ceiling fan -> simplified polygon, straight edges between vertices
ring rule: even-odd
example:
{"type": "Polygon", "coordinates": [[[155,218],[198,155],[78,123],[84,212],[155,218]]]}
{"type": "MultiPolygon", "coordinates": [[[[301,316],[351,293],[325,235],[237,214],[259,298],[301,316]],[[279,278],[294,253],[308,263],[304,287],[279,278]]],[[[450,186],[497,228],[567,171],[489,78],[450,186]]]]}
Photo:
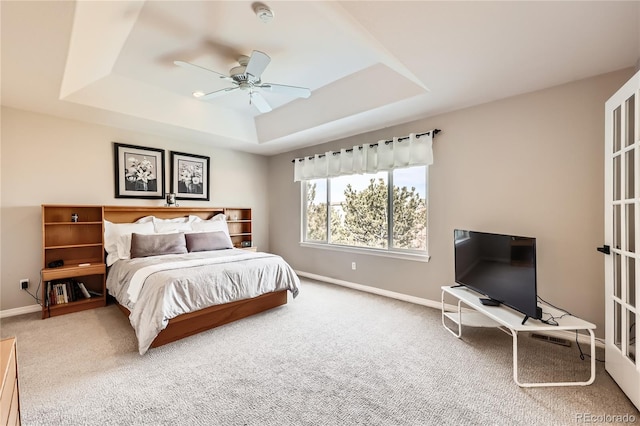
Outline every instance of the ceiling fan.
{"type": "Polygon", "coordinates": [[[204,94],[196,92],[194,96],[201,100],[209,100],[229,93],[239,89],[249,93],[249,102],[257,108],[262,114],[271,111],[271,107],[259,92],[259,90],[267,90],[273,92],[301,98],[308,98],[312,92],[307,88],[269,83],[262,83],[261,76],[271,59],[268,55],[260,51],[254,50],[250,57],[242,56],[238,59],[239,65],[231,69],[228,76],[188,62],[180,61],[174,61],[174,64],[181,67],[207,73],[209,75],[214,74],[219,78],[231,82],[234,86],[204,94]]]}

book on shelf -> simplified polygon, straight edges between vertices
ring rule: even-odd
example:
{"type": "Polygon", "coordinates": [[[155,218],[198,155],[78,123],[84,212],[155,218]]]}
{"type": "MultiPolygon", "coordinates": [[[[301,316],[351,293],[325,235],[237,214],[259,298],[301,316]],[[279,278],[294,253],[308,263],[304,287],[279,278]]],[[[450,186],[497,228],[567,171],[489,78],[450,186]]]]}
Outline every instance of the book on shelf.
{"type": "Polygon", "coordinates": [[[51,305],[51,283],[49,280],[46,284],[45,296],[44,299],[45,307],[47,307],[51,305]]]}
{"type": "Polygon", "coordinates": [[[66,283],[61,284],[62,296],[63,303],[67,303],[70,301],[69,296],[67,291],[68,283],[69,282],[64,282],[66,283]]]}
{"type": "Polygon", "coordinates": [[[85,283],[79,282],[78,281],[78,286],[84,298],[90,298],[91,296],[84,284],[85,283]]]}
{"type": "Polygon", "coordinates": [[[80,294],[79,285],[78,287],[78,282],[74,281],[73,280],[70,284],[70,290],[72,301],[76,301],[81,299],[83,298],[80,294]]]}
{"type": "Polygon", "coordinates": [[[75,301],[83,299],[85,297],[81,291],[80,286],[81,283],[75,280],[72,280],[67,283],[68,288],[68,292],[70,295],[70,301],[75,301]]]}
{"type": "Polygon", "coordinates": [[[50,305],[55,305],[58,303],[57,292],[57,288],[55,284],[56,283],[50,283],[50,288],[49,295],[50,305]]]}
{"type": "Polygon", "coordinates": [[[60,304],[64,303],[61,287],[61,285],[60,283],[56,283],[54,286],[55,290],[56,302],[56,304],[60,304]]]}
{"type": "Polygon", "coordinates": [[[65,280],[51,281],[47,282],[45,298],[45,306],[51,306],[73,302],[84,299],[87,299],[92,297],[91,293],[82,282],[72,279],[70,280],[65,280]]]}
{"type": "Polygon", "coordinates": [[[88,290],[88,291],[92,298],[93,297],[102,297],[102,293],[91,290],[88,290]]]}
{"type": "Polygon", "coordinates": [[[59,283],[58,286],[58,292],[59,300],[59,304],[63,304],[66,303],[65,296],[63,288],[64,287],[64,283],[59,283]]]}

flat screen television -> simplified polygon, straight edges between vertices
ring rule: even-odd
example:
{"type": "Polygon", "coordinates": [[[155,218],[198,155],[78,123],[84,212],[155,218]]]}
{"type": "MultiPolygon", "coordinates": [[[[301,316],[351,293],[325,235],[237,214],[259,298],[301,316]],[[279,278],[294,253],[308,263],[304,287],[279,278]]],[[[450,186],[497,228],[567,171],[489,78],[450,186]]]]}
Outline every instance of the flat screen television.
{"type": "Polygon", "coordinates": [[[530,318],[541,319],[542,313],[537,304],[536,255],[536,238],[497,234],[455,229],[454,234],[455,282],[471,289],[485,296],[489,299],[480,299],[486,304],[503,304],[520,312],[525,315],[523,322],[530,318]]]}

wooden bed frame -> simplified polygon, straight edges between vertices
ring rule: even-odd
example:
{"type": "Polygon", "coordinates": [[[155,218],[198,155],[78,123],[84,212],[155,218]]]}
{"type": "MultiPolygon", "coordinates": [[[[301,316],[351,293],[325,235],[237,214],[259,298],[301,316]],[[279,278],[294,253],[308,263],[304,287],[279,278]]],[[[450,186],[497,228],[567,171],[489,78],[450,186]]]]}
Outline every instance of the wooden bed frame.
{"type": "MultiPolygon", "coordinates": [[[[150,346],[157,347],[249,316],[283,305],[287,303],[287,291],[283,290],[262,295],[257,297],[214,306],[193,312],[180,315],[170,320],[167,327],[159,333],[150,346]]],[[[222,213],[225,209],[219,208],[177,207],[140,207],[118,206],[103,206],[104,219],[114,223],[132,223],[143,217],[152,215],[159,218],[167,219],[195,215],[205,220],[222,213]]],[[[131,314],[128,309],[118,303],[119,308],[127,317],[131,314]]]]}

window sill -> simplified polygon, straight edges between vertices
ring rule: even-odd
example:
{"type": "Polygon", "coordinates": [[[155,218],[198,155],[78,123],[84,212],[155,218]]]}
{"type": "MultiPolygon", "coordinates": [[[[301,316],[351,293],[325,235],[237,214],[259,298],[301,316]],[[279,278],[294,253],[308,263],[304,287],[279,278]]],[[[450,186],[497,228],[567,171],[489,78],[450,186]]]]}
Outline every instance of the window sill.
{"type": "Polygon", "coordinates": [[[320,243],[300,242],[300,247],[345,252],[370,255],[414,261],[427,263],[430,259],[430,256],[426,254],[408,253],[372,249],[360,247],[353,247],[333,245],[320,243]]]}

